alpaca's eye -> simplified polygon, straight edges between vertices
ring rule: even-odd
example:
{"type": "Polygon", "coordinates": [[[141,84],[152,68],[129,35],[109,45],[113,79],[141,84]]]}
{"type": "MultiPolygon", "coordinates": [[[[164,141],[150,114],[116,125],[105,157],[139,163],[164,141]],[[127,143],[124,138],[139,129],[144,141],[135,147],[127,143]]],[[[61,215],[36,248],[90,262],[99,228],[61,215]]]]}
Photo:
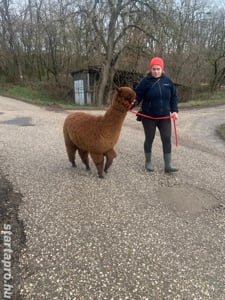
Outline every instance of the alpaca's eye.
{"type": "Polygon", "coordinates": [[[127,97],[129,96],[125,97],[125,100],[130,101],[131,97],[127,97]]]}

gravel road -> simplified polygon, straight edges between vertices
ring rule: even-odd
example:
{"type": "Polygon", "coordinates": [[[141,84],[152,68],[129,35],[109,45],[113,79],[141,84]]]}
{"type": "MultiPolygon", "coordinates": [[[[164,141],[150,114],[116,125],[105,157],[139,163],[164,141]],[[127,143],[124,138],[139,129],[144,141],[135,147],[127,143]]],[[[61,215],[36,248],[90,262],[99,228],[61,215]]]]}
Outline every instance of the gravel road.
{"type": "MultiPolygon", "coordinates": [[[[88,173],[78,157],[76,169],[72,168],[66,156],[62,132],[63,123],[68,111],[53,110],[49,107],[40,107],[0,96],[0,168],[2,173],[13,186],[14,192],[22,194],[22,201],[19,206],[19,219],[23,224],[27,242],[20,253],[19,264],[19,282],[14,284],[14,294],[16,289],[20,290],[16,299],[33,300],[68,300],[115,299],[186,300],[202,299],[225,300],[225,144],[216,134],[216,129],[219,124],[225,123],[225,106],[180,111],[178,120],[179,146],[173,145],[173,163],[180,171],[172,175],[164,174],[161,143],[157,133],[153,147],[153,159],[156,172],[148,173],[144,171],[143,143],[144,137],[141,122],[136,122],[134,114],[127,114],[116,150],[118,155],[104,180],[98,178],[93,163],[88,173]]],[[[104,111],[90,111],[94,114],[100,114],[104,111]]]]}

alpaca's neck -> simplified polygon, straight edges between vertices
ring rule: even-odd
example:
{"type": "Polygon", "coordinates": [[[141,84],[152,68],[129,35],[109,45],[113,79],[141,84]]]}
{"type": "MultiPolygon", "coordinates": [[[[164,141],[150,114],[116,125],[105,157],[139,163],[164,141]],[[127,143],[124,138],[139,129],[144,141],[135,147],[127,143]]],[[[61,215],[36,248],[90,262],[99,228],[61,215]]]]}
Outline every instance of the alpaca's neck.
{"type": "Polygon", "coordinates": [[[112,122],[114,124],[122,124],[127,113],[127,111],[122,110],[116,107],[110,106],[106,112],[104,116],[104,118],[105,122],[110,123],[112,122]]]}
{"type": "Polygon", "coordinates": [[[116,135],[117,135],[121,128],[124,120],[127,113],[127,111],[123,111],[116,108],[117,107],[110,106],[103,117],[103,124],[102,131],[106,133],[108,137],[110,134],[111,136],[116,135]]]}

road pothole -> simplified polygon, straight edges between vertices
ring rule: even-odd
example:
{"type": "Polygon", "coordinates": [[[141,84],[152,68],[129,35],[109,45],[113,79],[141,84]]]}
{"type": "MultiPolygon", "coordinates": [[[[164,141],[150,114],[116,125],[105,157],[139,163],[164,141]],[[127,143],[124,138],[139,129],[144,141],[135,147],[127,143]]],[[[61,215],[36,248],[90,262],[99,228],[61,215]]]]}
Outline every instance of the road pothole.
{"type": "Polygon", "coordinates": [[[15,118],[3,121],[0,122],[2,124],[12,125],[23,126],[34,126],[33,122],[32,124],[32,119],[29,117],[17,117],[15,118]]]}
{"type": "Polygon", "coordinates": [[[201,212],[207,210],[213,209],[219,205],[218,200],[215,196],[208,191],[191,186],[185,185],[184,186],[162,187],[157,193],[158,197],[162,202],[165,206],[172,210],[180,212],[187,212],[194,213],[201,212]]]}

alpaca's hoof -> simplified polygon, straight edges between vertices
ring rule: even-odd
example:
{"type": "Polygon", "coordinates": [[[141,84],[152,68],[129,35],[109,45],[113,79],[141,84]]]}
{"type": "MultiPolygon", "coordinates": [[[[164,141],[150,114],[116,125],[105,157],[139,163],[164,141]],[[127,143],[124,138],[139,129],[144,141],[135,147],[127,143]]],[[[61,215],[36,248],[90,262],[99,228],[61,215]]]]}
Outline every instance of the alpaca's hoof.
{"type": "Polygon", "coordinates": [[[89,171],[91,170],[89,166],[86,166],[86,170],[89,171]]]}
{"type": "Polygon", "coordinates": [[[104,179],[104,176],[101,174],[99,174],[98,177],[102,179],[104,179]]]}
{"type": "Polygon", "coordinates": [[[105,167],[104,170],[105,173],[108,173],[109,167],[105,167]]]}
{"type": "Polygon", "coordinates": [[[73,168],[77,167],[76,163],[74,162],[72,162],[72,167],[75,167],[73,168]]]}

